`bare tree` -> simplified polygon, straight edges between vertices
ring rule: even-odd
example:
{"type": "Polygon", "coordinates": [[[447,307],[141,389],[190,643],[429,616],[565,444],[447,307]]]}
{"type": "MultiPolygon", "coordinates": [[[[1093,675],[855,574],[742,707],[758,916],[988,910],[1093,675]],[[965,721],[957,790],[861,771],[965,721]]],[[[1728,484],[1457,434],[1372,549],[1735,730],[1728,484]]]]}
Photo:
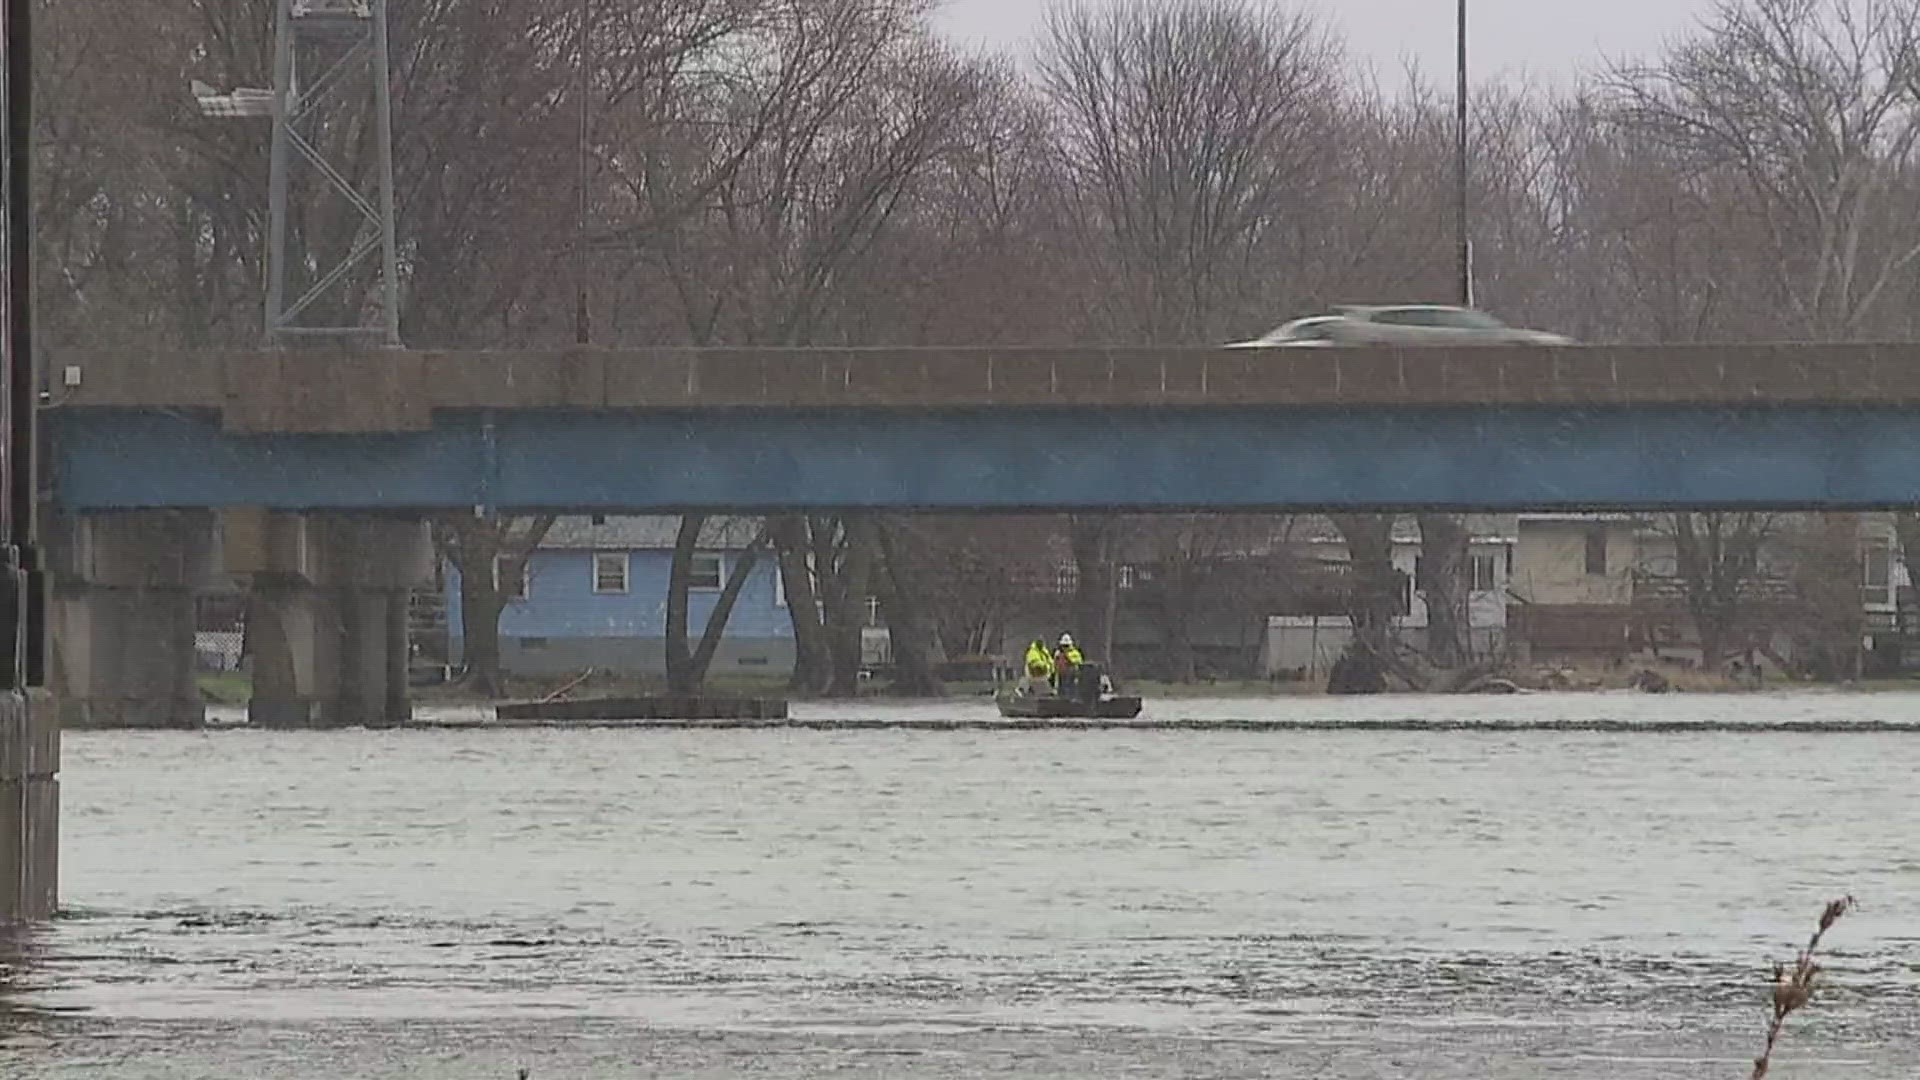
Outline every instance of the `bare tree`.
{"type": "Polygon", "coordinates": [[[1117,595],[1115,547],[1125,532],[1124,520],[1112,515],[1074,514],[1067,521],[1070,549],[1075,568],[1071,613],[1074,625],[1078,627],[1083,650],[1097,660],[1111,664],[1114,656],[1117,595]]]}
{"type": "Polygon", "coordinates": [[[1039,82],[1053,111],[1064,205],[1086,261],[1106,288],[1097,333],[1109,339],[1188,344],[1220,340],[1260,243],[1303,208],[1304,193],[1325,176],[1317,161],[1333,123],[1338,50],[1313,17],[1240,0],[1151,4],[1134,1],[1107,7],[1067,6],[1050,9],[1038,45],[1039,82]]]}
{"type": "Polygon", "coordinates": [[[1340,514],[1330,518],[1347,543],[1349,564],[1348,615],[1353,633],[1352,643],[1336,664],[1329,678],[1330,693],[1377,693],[1385,690],[1393,652],[1393,620],[1401,611],[1405,577],[1392,565],[1394,516],[1388,515],[1340,514]]]}
{"type": "MultiPolygon", "coordinates": [[[[631,193],[650,232],[639,254],[646,270],[669,289],[688,339],[699,344],[803,345],[845,340],[874,305],[845,282],[891,228],[912,188],[958,147],[958,132],[993,82],[989,73],[919,35],[924,5],[914,0],[779,1],[747,44],[754,61],[743,76],[714,88],[705,105],[715,139],[660,154],[641,153],[631,193]]],[[[859,641],[878,536],[874,522],[828,517],[777,520],[769,530],[789,586],[797,656],[796,685],[851,693],[860,669],[859,641]]]]}
{"type": "MultiPolygon", "coordinates": [[[[1078,322],[1085,338],[1187,344],[1221,340],[1244,306],[1272,307],[1273,296],[1259,296],[1261,257],[1289,239],[1326,173],[1317,159],[1336,113],[1338,48],[1312,17],[1248,2],[1146,4],[1135,1],[1111,6],[1064,5],[1049,10],[1038,45],[1038,83],[1052,119],[1052,168],[1063,235],[1071,241],[1076,274],[1088,284],[1088,301],[1078,322]]],[[[1073,612],[1089,647],[1110,660],[1115,587],[1112,553],[1117,545],[1159,540],[1166,548],[1142,554],[1138,561],[1192,566],[1194,528],[1133,527],[1115,519],[1079,515],[1070,524],[1079,583],[1073,612]]],[[[1175,666],[1179,675],[1192,676],[1190,649],[1175,666]]],[[[1187,637],[1176,619],[1174,640],[1187,637]]]]}
{"type": "Polygon", "coordinates": [[[1784,627],[1793,642],[1792,661],[1799,675],[1818,681],[1837,681],[1858,678],[1862,672],[1862,643],[1868,629],[1863,601],[1864,572],[1861,516],[1851,513],[1817,513],[1795,516],[1780,530],[1777,543],[1792,593],[1784,627]]]}
{"type": "Polygon", "coordinates": [[[1615,68],[1602,83],[1617,122],[1679,153],[1694,184],[1729,176],[1739,182],[1741,211],[1752,217],[1765,238],[1776,289],[1794,313],[1800,332],[1820,339],[1855,334],[1871,325],[1883,299],[1920,255],[1920,186],[1915,183],[1915,146],[1920,137],[1920,5],[1911,0],[1722,0],[1704,34],[1676,43],[1657,63],[1615,68]]]}
{"type": "Polygon", "coordinates": [[[739,597],[752,577],[770,537],[764,525],[759,527],[749,542],[740,550],[708,616],[698,646],[689,649],[688,626],[693,560],[707,534],[710,519],[701,513],[682,516],[672,556],[664,629],[666,675],[670,691],[689,694],[704,683],[739,597]]]}
{"type": "Polygon", "coordinates": [[[1288,561],[1285,557],[1293,519],[1274,515],[1220,514],[1151,516],[1125,524],[1121,561],[1130,579],[1124,593],[1129,611],[1149,616],[1160,640],[1159,677],[1184,684],[1200,677],[1195,637],[1204,628],[1218,630],[1237,622],[1243,630],[1247,623],[1268,613],[1256,608],[1286,593],[1288,561]]]}
{"type": "Polygon", "coordinates": [[[894,692],[917,696],[937,696],[944,691],[936,666],[941,651],[935,622],[929,609],[926,567],[919,565],[908,526],[898,518],[884,517],[876,522],[877,542],[881,559],[878,590],[891,641],[894,692]]]}
{"type": "Polygon", "coordinates": [[[1472,652],[1470,613],[1471,566],[1469,561],[1471,537],[1464,519],[1456,515],[1425,513],[1416,516],[1421,538],[1421,559],[1416,587],[1422,592],[1427,616],[1427,660],[1441,668],[1456,668],[1470,659],[1472,652]]]}
{"type": "Polygon", "coordinates": [[[527,563],[558,519],[550,514],[528,519],[447,515],[434,523],[439,546],[459,574],[466,680],[476,691],[491,697],[499,697],[505,689],[500,666],[499,620],[508,597],[521,595],[526,578],[527,563]]]}
{"type": "Polygon", "coordinates": [[[968,516],[906,518],[903,526],[914,533],[915,580],[935,624],[938,637],[953,658],[979,659],[997,653],[1015,621],[1028,617],[1052,624],[1066,621],[1056,596],[1060,570],[1072,557],[1056,516],[982,517],[968,516]]]}
{"type": "Polygon", "coordinates": [[[1758,590],[1767,569],[1763,557],[1768,542],[1780,529],[1777,515],[1758,513],[1677,513],[1665,516],[1660,527],[1669,533],[1673,546],[1675,572],[1700,645],[1703,669],[1719,670],[1736,640],[1743,646],[1750,637],[1758,590]]]}

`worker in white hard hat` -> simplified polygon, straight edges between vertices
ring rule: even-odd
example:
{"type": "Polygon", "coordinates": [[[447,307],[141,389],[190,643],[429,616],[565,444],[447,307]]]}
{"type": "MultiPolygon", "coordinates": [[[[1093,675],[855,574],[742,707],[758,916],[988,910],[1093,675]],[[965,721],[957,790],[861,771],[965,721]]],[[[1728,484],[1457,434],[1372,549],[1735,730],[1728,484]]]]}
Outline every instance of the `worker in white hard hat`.
{"type": "Polygon", "coordinates": [[[1079,669],[1084,662],[1084,658],[1070,634],[1064,633],[1060,636],[1054,655],[1055,682],[1057,691],[1064,695],[1070,695],[1079,669]]]}

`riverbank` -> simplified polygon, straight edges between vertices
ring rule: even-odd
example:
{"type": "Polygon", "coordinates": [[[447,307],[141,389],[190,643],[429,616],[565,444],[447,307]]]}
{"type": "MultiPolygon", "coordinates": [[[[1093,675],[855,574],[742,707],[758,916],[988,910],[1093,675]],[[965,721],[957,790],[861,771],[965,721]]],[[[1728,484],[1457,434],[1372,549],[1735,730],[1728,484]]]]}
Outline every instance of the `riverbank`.
{"type": "MultiPolygon", "coordinates": [[[[1689,694],[1749,694],[1757,692],[1854,693],[1869,694],[1920,690],[1920,678],[1887,679],[1838,684],[1817,684],[1770,678],[1757,686],[1748,681],[1676,667],[1627,667],[1619,668],[1542,668],[1508,673],[1504,676],[1525,692],[1547,694],[1637,690],[1635,679],[1644,670],[1658,671],[1671,692],[1689,694]]],[[[1127,680],[1126,689],[1150,701],[1289,699],[1326,696],[1323,681],[1220,680],[1173,683],[1150,680],[1127,680]]],[[[777,697],[799,702],[850,700],[789,690],[783,678],[724,678],[711,681],[703,692],[720,697],[777,697]]],[[[661,680],[594,678],[574,687],[568,696],[587,697],[655,695],[666,691],[661,680]]],[[[198,684],[209,705],[244,706],[250,695],[250,682],[244,673],[200,675],[198,684]]],[[[413,694],[416,705],[454,708],[491,706],[492,700],[457,684],[414,687],[413,694]]],[[[510,679],[505,700],[539,701],[558,691],[574,680],[510,679]]],[[[973,681],[947,683],[944,699],[954,701],[991,698],[995,690],[991,683],[973,681]]],[[[941,700],[894,695],[882,684],[850,699],[863,702],[901,702],[941,700]]]]}

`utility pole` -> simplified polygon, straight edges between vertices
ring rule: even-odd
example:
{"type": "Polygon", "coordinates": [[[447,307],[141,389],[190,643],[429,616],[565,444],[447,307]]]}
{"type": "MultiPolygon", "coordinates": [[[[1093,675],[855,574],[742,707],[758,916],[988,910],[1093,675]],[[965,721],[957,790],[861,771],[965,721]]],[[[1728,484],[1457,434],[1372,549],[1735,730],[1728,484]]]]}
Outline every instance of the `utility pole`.
{"type": "Polygon", "coordinates": [[[387,347],[400,348],[398,266],[395,220],[387,0],[275,0],[275,58],[272,97],[273,138],[270,171],[270,231],[265,334],[269,347],[287,346],[300,339],[375,340],[387,347]],[[355,213],[355,230],[344,254],[330,266],[320,264],[316,237],[302,234],[299,252],[290,251],[290,199],[299,166],[355,213]],[[376,160],[369,194],[325,156],[326,131],[350,127],[356,121],[373,126],[376,160]],[[378,265],[371,297],[362,293],[366,276],[353,273],[364,264],[378,265]],[[325,299],[332,303],[320,323],[301,318],[325,299]]]}
{"type": "MultiPolygon", "coordinates": [[[[32,64],[30,0],[5,0],[0,16],[4,18],[4,76],[0,76],[3,170],[4,285],[0,285],[0,349],[5,370],[0,453],[4,453],[3,497],[0,501],[0,613],[0,690],[17,691],[44,684],[46,650],[44,577],[38,541],[38,439],[36,418],[40,386],[32,333],[32,237],[29,184],[32,166],[32,64]]],[[[0,899],[0,918],[10,905],[0,899]]]]}
{"type": "Polygon", "coordinates": [[[1475,305],[1472,250],[1468,221],[1469,198],[1468,131],[1468,0],[1458,0],[1457,55],[1456,186],[1456,221],[1460,299],[1464,306],[1471,307],[1475,305]]]}

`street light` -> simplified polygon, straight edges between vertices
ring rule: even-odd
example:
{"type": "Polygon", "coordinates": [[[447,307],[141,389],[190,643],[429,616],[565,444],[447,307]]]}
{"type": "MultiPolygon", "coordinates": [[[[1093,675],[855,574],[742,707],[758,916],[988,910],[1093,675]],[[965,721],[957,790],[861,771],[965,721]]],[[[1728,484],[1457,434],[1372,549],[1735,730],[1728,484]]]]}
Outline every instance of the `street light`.
{"type": "Polygon", "coordinates": [[[589,142],[590,134],[589,89],[590,11],[589,0],[580,0],[578,14],[578,37],[576,50],[578,111],[577,196],[574,265],[576,299],[575,322],[576,344],[588,345],[591,339],[587,276],[586,234],[589,205],[589,142]]]}
{"type": "Polygon", "coordinates": [[[1468,88],[1468,0],[1458,0],[1457,49],[1456,192],[1456,220],[1459,284],[1462,305],[1469,307],[1474,305],[1471,240],[1468,223],[1469,196],[1468,129],[1469,117],[1468,88]]]}

